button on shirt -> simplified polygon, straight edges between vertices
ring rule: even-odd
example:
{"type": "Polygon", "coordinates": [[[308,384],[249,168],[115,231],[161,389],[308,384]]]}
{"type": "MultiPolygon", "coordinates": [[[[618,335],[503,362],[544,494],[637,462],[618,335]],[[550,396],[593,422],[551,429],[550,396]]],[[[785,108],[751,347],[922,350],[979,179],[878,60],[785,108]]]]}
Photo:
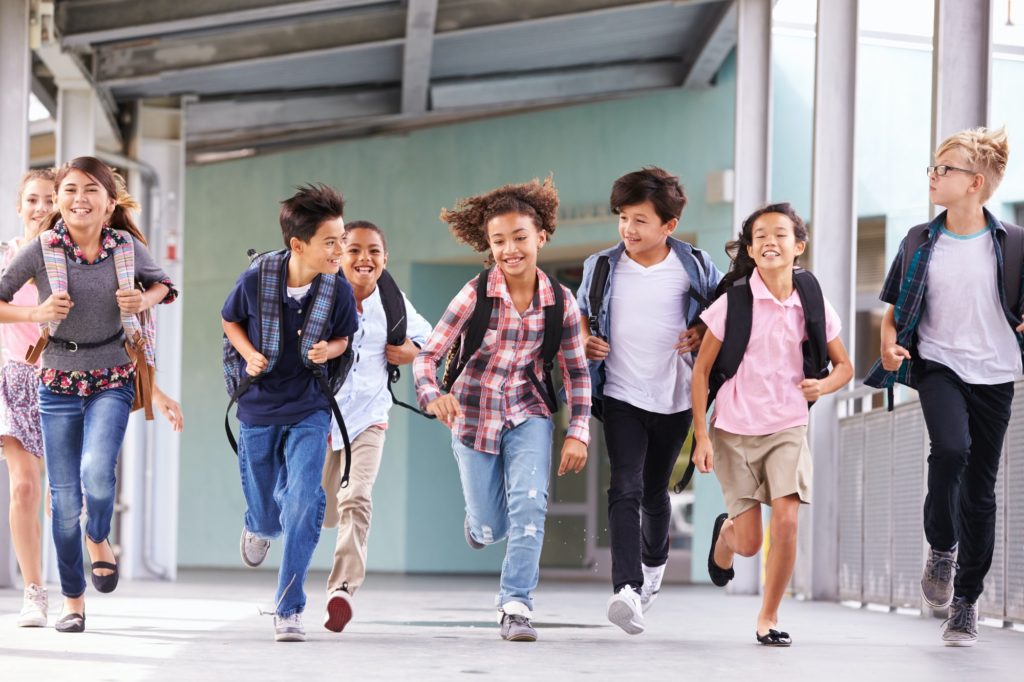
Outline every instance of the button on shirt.
{"type": "MultiPolygon", "coordinates": [[[[360,326],[352,341],[355,360],[349,376],[336,397],[350,436],[353,440],[369,427],[375,425],[387,426],[392,400],[388,387],[386,347],[387,337],[387,321],[378,286],[362,303],[363,309],[359,317],[360,326]]],[[[431,324],[418,313],[403,292],[407,329],[407,337],[420,347],[424,345],[431,331],[431,324]]],[[[332,421],[332,446],[338,448],[342,442],[339,427],[332,421]]]]}
{"type": "MultiPolygon", "coordinates": [[[[808,423],[808,405],[798,385],[804,378],[802,344],[807,337],[802,305],[795,289],[785,301],[779,302],[769,291],[756,269],[749,279],[753,298],[752,325],[749,343],[735,376],[725,382],[719,391],[714,406],[714,423],[717,428],[738,435],[767,435],[808,423]]],[[[700,316],[711,334],[720,341],[724,339],[727,313],[727,297],[722,295],[700,316]]],[[[825,302],[826,338],[829,343],[841,332],[841,323],[837,313],[826,298],[825,302]]]]}

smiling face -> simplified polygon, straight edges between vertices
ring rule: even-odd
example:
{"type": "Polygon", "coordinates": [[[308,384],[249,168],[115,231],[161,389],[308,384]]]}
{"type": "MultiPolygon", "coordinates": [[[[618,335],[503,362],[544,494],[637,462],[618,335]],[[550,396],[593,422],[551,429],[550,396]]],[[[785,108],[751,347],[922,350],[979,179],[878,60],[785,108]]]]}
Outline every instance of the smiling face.
{"type": "Polygon", "coordinates": [[[498,266],[507,277],[518,277],[528,273],[536,268],[539,251],[547,241],[547,233],[538,229],[533,217],[513,212],[492,217],[487,223],[487,237],[491,252],[498,266]]]}
{"type": "Polygon", "coordinates": [[[317,273],[324,274],[333,274],[337,273],[341,264],[344,230],[344,222],[341,216],[326,220],[320,223],[315,233],[307,243],[295,237],[290,238],[290,245],[293,257],[299,260],[303,266],[317,273]]]}
{"type": "Polygon", "coordinates": [[[676,227],[679,220],[674,218],[666,222],[661,220],[652,202],[648,200],[643,203],[619,207],[618,230],[629,257],[635,261],[646,264],[662,260],[667,253],[666,240],[676,227]]]}
{"type": "Polygon", "coordinates": [[[112,213],[116,202],[96,179],[84,172],[73,168],[65,175],[55,193],[55,202],[66,225],[71,229],[86,230],[98,229],[112,213]]]}
{"type": "Polygon", "coordinates": [[[355,228],[345,232],[341,266],[347,280],[355,287],[371,290],[380,277],[386,266],[388,257],[381,235],[374,230],[366,228],[355,228]]]}
{"type": "Polygon", "coordinates": [[[27,182],[21,192],[17,206],[19,216],[23,222],[26,236],[33,237],[39,233],[43,221],[53,208],[54,183],[40,177],[27,182]]]}
{"type": "Polygon", "coordinates": [[[798,256],[802,254],[806,247],[806,242],[796,238],[794,222],[786,215],[779,213],[765,213],[755,220],[752,227],[752,243],[746,250],[760,271],[792,269],[798,256]]]}

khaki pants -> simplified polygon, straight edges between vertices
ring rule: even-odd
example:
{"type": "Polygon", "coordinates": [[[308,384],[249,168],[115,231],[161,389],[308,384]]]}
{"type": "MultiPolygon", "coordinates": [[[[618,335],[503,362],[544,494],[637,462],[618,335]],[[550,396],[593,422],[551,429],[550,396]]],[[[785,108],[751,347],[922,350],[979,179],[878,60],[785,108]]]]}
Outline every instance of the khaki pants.
{"type": "Polygon", "coordinates": [[[372,513],[372,489],[379,470],[386,430],[378,426],[371,426],[359,435],[351,444],[352,458],[349,486],[344,489],[339,488],[344,451],[328,451],[324,466],[322,484],[328,500],[324,520],[324,528],[339,527],[332,570],[328,582],[328,593],[335,591],[347,583],[348,592],[353,594],[365,579],[367,544],[372,513]]]}

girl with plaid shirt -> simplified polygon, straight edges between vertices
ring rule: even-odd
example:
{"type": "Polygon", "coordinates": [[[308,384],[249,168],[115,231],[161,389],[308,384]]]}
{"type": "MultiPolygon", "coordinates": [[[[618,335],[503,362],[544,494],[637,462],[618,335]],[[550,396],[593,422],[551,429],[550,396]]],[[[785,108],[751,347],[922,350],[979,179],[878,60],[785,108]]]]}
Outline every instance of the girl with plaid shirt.
{"type": "MultiPolygon", "coordinates": [[[[455,342],[466,330],[477,303],[477,277],[465,285],[450,304],[413,364],[420,407],[437,416],[452,432],[452,441],[466,503],[465,535],[468,544],[476,550],[507,538],[497,605],[502,638],[512,641],[535,641],[537,635],[530,622],[544,532],[553,425],[549,408],[530,375],[539,373],[546,307],[555,305],[555,287],[560,285],[537,268],[537,255],[555,230],[558,196],[550,179],[507,186],[461,201],[454,210],[442,210],[441,219],[448,223],[457,240],[489,255],[497,266],[485,272],[488,297],[494,301],[490,322],[480,348],[471,357],[447,394],[443,394],[436,381],[437,368],[455,342]]],[[[559,355],[570,411],[570,423],[562,450],[558,475],[580,472],[586,463],[589,438],[590,380],[583,348],[580,312],[571,293],[562,286],[564,308],[559,355]]]]}

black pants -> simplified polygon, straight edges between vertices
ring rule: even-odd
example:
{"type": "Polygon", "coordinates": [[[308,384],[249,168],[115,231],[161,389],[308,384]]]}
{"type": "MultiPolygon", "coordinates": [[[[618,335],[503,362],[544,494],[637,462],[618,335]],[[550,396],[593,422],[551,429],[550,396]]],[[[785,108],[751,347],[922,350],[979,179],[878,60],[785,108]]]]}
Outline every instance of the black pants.
{"type": "Polygon", "coordinates": [[[924,527],[927,540],[933,549],[946,551],[958,544],[958,563],[960,567],[955,580],[955,595],[974,603],[983,591],[983,582],[992,562],[996,516],[995,486],[1003,442],[1010,418],[1014,387],[1012,382],[993,385],[967,384],[949,368],[939,363],[917,359],[922,366],[920,372],[915,368],[920,400],[931,443],[928,461],[928,490],[924,507],[924,527]]]}
{"type": "Polygon", "coordinates": [[[668,490],[671,474],[690,427],[692,416],[691,410],[668,415],[649,412],[606,396],[604,400],[604,431],[611,467],[608,507],[612,562],[612,578],[615,592],[627,584],[639,590],[643,583],[642,563],[652,567],[664,565],[668,559],[671,506],[668,490]]]}

